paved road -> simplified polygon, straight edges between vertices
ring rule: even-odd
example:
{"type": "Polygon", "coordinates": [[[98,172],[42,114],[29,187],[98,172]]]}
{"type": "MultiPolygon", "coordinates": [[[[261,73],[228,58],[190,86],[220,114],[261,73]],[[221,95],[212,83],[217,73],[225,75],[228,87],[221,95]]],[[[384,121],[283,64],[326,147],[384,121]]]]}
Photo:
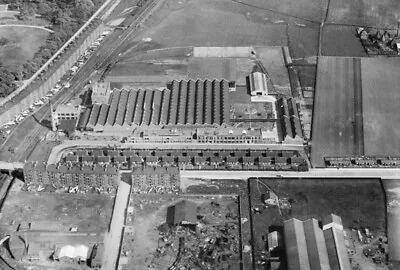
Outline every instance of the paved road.
{"type": "Polygon", "coordinates": [[[117,193],[115,200],[110,228],[109,232],[105,235],[104,242],[104,251],[102,261],[102,269],[107,270],[115,270],[117,266],[121,241],[122,237],[123,237],[122,232],[125,220],[125,209],[127,208],[129,201],[130,189],[130,185],[123,181],[120,181],[118,188],[117,193]]]}
{"type": "Polygon", "coordinates": [[[333,178],[371,178],[394,179],[400,179],[400,169],[382,168],[375,168],[361,169],[357,168],[353,169],[332,169],[329,168],[325,169],[311,169],[307,172],[283,171],[180,171],[181,177],[199,177],[200,174],[202,178],[221,179],[233,179],[244,180],[250,177],[276,177],[299,178],[324,178],[328,177],[333,178]]]}

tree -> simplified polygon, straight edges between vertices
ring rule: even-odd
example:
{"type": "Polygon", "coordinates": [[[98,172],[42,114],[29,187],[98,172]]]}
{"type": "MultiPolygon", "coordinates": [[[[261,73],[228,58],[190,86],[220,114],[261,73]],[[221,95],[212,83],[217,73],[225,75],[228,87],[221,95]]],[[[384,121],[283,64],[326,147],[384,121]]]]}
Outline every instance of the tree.
{"type": "Polygon", "coordinates": [[[23,3],[25,4],[22,4],[19,10],[20,12],[17,16],[18,19],[21,20],[29,20],[33,17],[35,16],[36,8],[36,6],[32,4],[28,3],[23,3]]]}

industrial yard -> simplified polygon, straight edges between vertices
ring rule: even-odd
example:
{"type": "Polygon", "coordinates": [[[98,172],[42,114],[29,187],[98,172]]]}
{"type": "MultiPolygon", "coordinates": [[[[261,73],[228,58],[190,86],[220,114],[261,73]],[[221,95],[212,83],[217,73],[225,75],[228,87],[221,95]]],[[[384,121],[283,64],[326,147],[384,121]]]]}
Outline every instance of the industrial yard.
{"type": "Polygon", "coordinates": [[[126,225],[134,227],[134,232],[131,237],[133,243],[125,242],[122,252],[127,254],[129,263],[141,268],[149,267],[156,269],[166,269],[167,265],[191,267],[198,269],[202,267],[217,267],[221,269],[239,269],[239,227],[238,206],[235,197],[180,197],[141,195],[134,198],[129,204],[134,207],[133,222],[126,225]]]}

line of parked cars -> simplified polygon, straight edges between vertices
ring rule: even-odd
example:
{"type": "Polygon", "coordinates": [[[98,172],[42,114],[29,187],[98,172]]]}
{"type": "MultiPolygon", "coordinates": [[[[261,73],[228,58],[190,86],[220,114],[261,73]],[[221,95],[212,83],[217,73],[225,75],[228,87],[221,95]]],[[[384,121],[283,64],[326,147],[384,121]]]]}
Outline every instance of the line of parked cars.
{"type": "Polygon", "coordinates": [[[108,35],[112,32],[109,30],[105,30],[99,37],[96,41],[92,43],[90,47],[85,51],[83,55],[79,57],[76,63],[70,68],[70,72],[61,78],[53,88],[43,97],[39,100],[30,105],[28,109],[19,114],[15,116],[15,119],[0,126],[0,131],[3,131],[6,135],[10,134],[13,127],[19,123],[26,117],[33,112],[38,108],[49,102],[52,97],[57,93],[63,89],[69,89],[70,85],[69,81],[85,63],[93,52],[97,48],[107,35],[108,35]]]}

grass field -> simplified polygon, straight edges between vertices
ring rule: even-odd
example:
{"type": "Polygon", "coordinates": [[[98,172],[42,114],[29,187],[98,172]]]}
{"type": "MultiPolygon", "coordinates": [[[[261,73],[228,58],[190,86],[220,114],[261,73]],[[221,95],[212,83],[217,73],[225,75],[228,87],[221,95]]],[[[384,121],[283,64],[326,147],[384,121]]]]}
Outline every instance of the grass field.
{"type": "Polygon", "coordinates": [[[364,57],[368,57],[359,39],[356,35],[356,28],[352,26],[346,26],[326,25],[324,28],[322,42],[322,55],[327,56],[341,56],[364,57]]]}
{"type": "Polygon", "coordinates": [[[374,234],[385,234],[386,223],[385,220],[385,201],[384,194],[379,180],[355,179],[283,179],[279,180],[275,179],[261,179],[258,183],[256,178],[249,180],[252,207],[258,207],[262,209],[261,214],[252,214],[253,233],[254,235],[256,261],[265,247],[265,242],[260,238],[272,229],[278,229],[283,225],[283,221],[293,217],[301,220],[305,220],[311,218],[321,219],[323,216],[334,213],[342,217],[344,227],[369,228],[374,234]],[[279,212],[277,207],[271,206],[267,209],[264,208],[261,199],[261,194],[266,193],[268,189],[264,186],[266,185],[275,191],[280,199],[285,198],[291,201],[291,208],[279,212]]]}
{"type": "Polygon", "coordinates": [[[0,46],[0,60],[4,66],[10,69],[14,69],[19,66],[23,64],[27,61],[33,58],[34,55],[38,50],[40,46],[44,45],[46,39],[49,32],[39,29],[16,27],[0,27],[0,38],[4,38],[8,39],[8,43],[6,45],[0,46]]]}
{"type": "Polygon", "coordinates": [[[286,45],[287,41],[285,31],[286,26],[283,24],[276,24],[268,22],[254,22],[245,15],[255,11],[254,8],[227,0],[221,1],[188,1],[184,8],[177,10],[173,10],[165,4],[155,13],[151,16],[145,24],[149,28],[139,35],[135,40],[140,40],[149,37],[155,42],[167,47],[184,46],[236,46],[257,45],[261,46],[266,45],[286,45]]]}
{"type": "Polygon", "coordinates": [[[351,24],[381,27],[390,27],[394,28],[397,26],[397,22],[400,18],[400,2],[397,0],[354,0],[350,1],[346,0],[334,0],[336,1],[331,1],[330,10],[327,23],[334,23],[351,24]]]}
{"type": "Polygon", "coordinates": [[[362,76],[362,89],[363,119],[365,146],[365,154],[371,156],[398,156],[400,144],[398,138],[400,134],[400,115],[398,112],[400,101],[400,94],[398,90],[400,79],[398,75],[398,71],[400,67],[400,59],[396,58],[366,58],[361,60],[362,76]]]}
{"type": "Polygon", "coordinates": [[[314,108],[312,128],[312,148],[311,161],[314,167],[324,167],[324,162],[323,158],[329,156],[333,157],[338,156],[359,155],[363,155],[362,121],[359,110],[361,105],[361,101],[358,96],[361,92],[361,86],[360,59],[354,58],[320,58],[317,77],[317,83],[315,93],[314,108]]]}
{"type": "Polygon", "coordinates": [[[17,225],[22,222],[45,221],[54,221],[61,222],[67,232],[71,226],[77,226],[79,231],[86,232],[92,231],[101,232],[105,232],[108,228],[111,217],[112,209],[114,200],[113,196],[106,195],[84,194],[71,194],[49,193],[42,193],[38,194],[23,192],[13,192],[8,195],[2,210],[2,216],[0,220],[0,225],[3,234],[11,231],[15,231],[17,225]]]}

